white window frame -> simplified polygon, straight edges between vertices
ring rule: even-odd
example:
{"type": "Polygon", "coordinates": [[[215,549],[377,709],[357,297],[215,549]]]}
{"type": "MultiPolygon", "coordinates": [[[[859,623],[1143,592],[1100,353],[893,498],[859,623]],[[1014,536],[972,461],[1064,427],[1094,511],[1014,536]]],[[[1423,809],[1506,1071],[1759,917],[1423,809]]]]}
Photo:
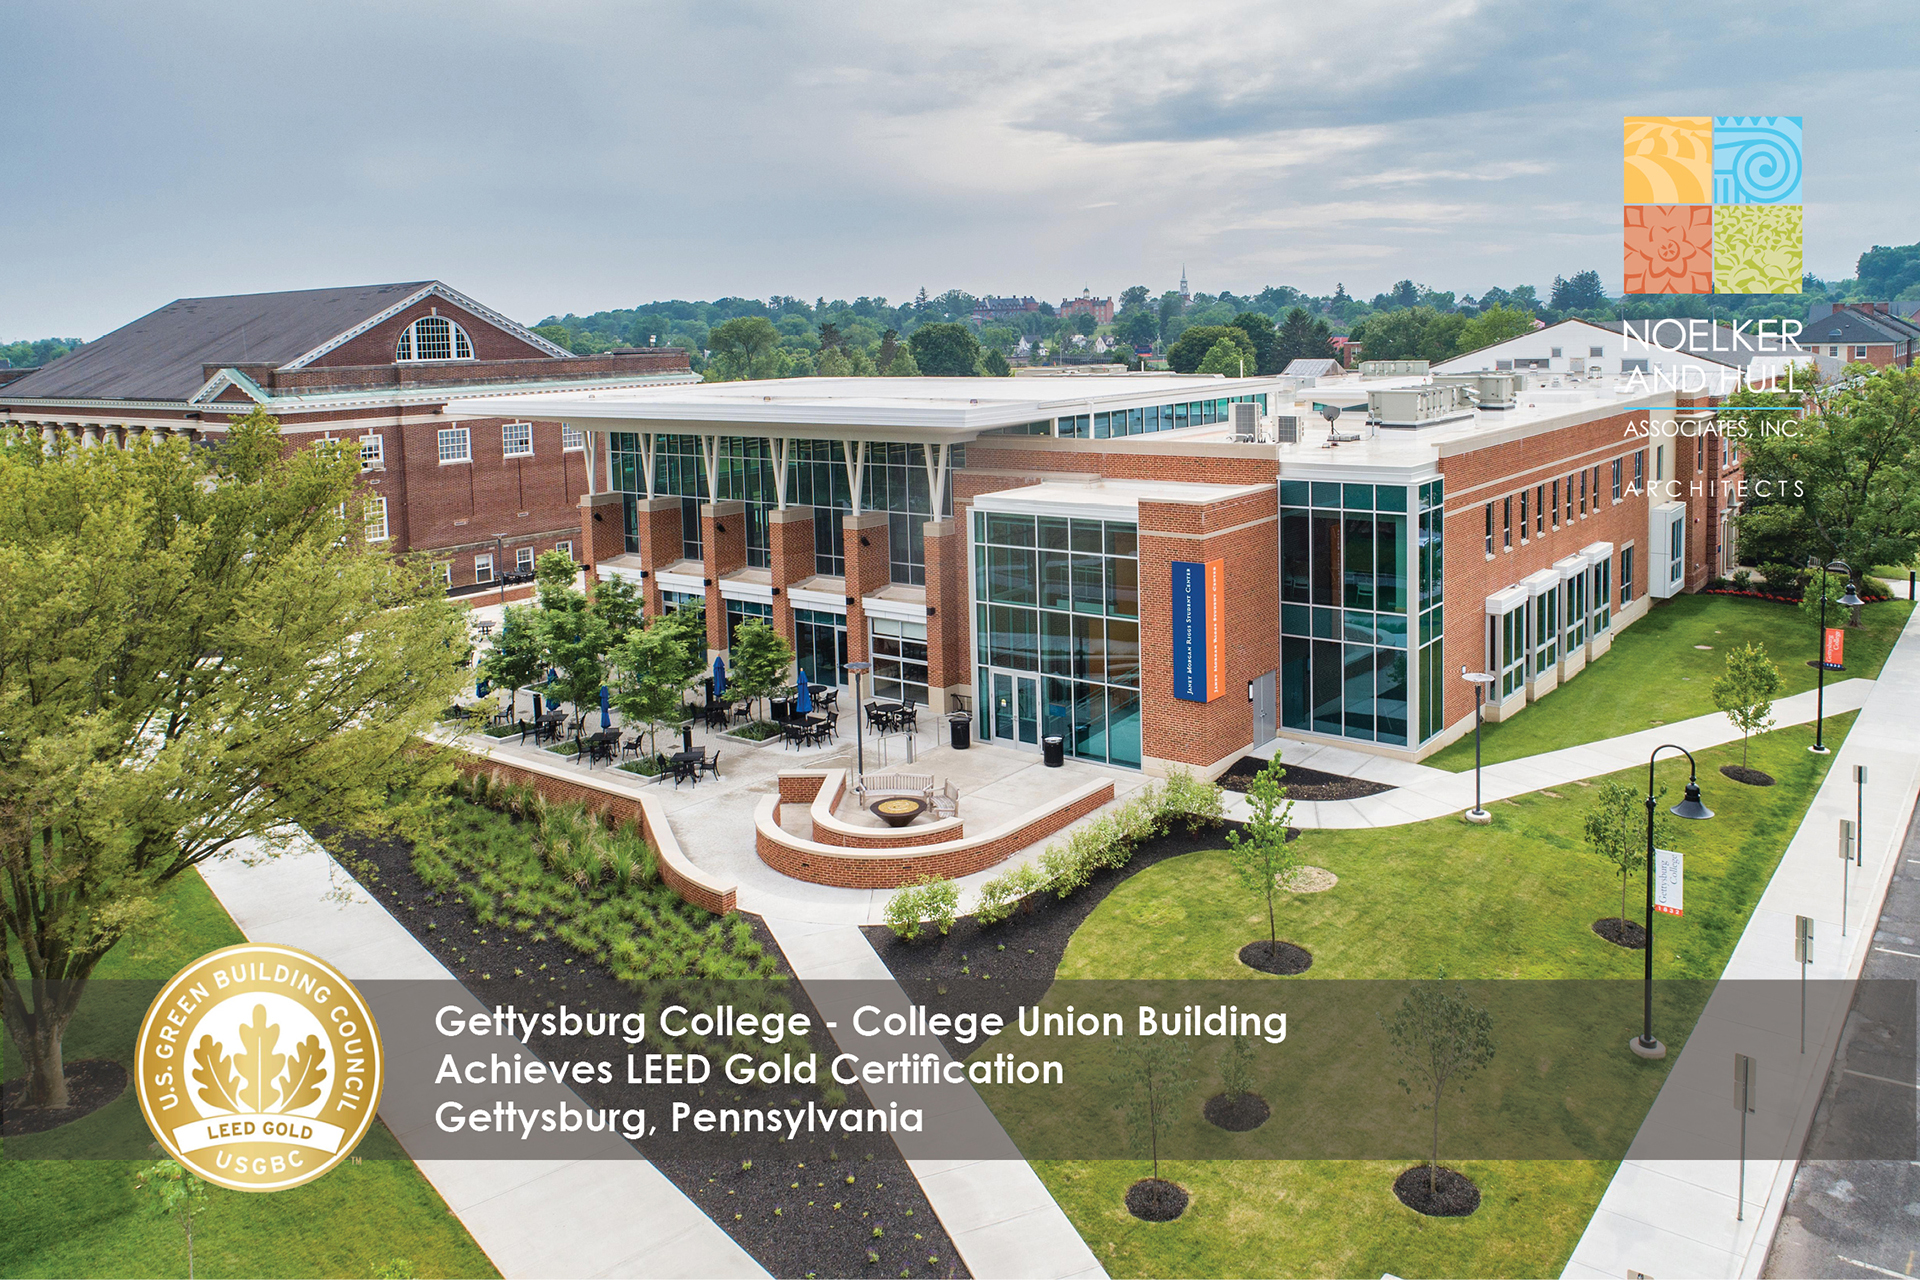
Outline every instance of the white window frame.
{"type": "Polygon", "coordinates": [[[379,469],[384,471],[384,438],[382,434],[375,433],[362,436],[360,440],[360,462],[362,471],[379,469]]]}
{"type": "Polygon", "coordinates": [[[573,560],[573,544],[571,540],[562,540],[555,543],[555,551],[563,553],[567,556],[569,560],[573,560]]]}
{"type": "Polygon", "coordinates": [[[440,428],[437,433],[437,444],[438,460],[440,465],[464,464],[472,462],[471,435],[469,427],[440,428]]]}
{"type": "Polygon", "coordinates": [[[471,337],[458,322],[449,317],[440,317],[436,314],[417,318],[403,329],[396,343],[395,356],[396,363],[441,362],[472,361],[475,357],[471,337]],[[422,325],[433,325],[444,324],[448,326],[448,355],[425,357],[419,355],[419,331],[422,325]]]}
{"type": "Polygon", "coordinates": [[[533,571],[536,557],[534,548],[530,546],[524,546],[516,549],[515,566],[515,573],[529,573],[533,571]]]}
{"type": "Polygon", "coordinates": [[[491,583],[494,579],[494,568],[493,557],[491,553],[487,553],[474,556],[474,573],[476,585],[485,585],[491,583]]]}
{"type": "Polygon", "coordinates": [[[385,496],[371,495],[367,498],[364,510],[368,542],[381,542],[389,539],[388,502],[385,496]]]}
{"type": "Polygon", "coordinates": [[[563,451],[584,451],[586,444],[586,434],[584,430],[563,422],[562,427],[562,443],[563,451]]]}
{"type": "Polygon", "coordinates": [[[508,459],[532,457],[534,453],[532,430],[532,423],[527,421],[507,422],[502,425],[502,439],[503,457],[508,459]]]}
{"type": "Polygon", "coordinates": [[[444,586],[451,588],[452,584],[452,561],[441,561],[436,565],[438,574],[444,586]]]}

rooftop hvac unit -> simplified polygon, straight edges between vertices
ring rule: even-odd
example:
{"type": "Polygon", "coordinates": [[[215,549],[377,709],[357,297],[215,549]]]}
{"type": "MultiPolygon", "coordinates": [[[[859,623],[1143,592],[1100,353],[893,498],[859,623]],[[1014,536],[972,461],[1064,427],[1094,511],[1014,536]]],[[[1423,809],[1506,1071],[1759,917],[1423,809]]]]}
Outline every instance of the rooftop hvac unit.
{"type": "Polygon", "coordinates": [[[1430,372],[1430,362],[1425,360],[1375,360],[1360,362],[1359,369],[1361,377],[1408,376],[1424,376],[1430,372]]]}
{"type": "Polygon", "coordinates": [[[1275,439],[1278,444],[1297,444],[1301,437],[1301,429],[1300,418],[1296,415],[1278,415],[1275,419],[1276,430],[1275,439]]]}
{"type": "Polygon", "coordinates": [[[1231,414],[1232,440],[1236,442],[1255,442],[1257,435],[1259,408],[1257,403],[1244,401],[1233,403],[1230,407],[1231,414]]]}
{"type": "Polygon", "coordinates": [[[1415,387],[1383,389],[1368,392],[1369,421],[1386,427],[1409,428],[1432,426],[1446,422],[1472,419],[1473,395],[1469,389],[1454,382],[1415,387]]]}
{"type": "Polygon", "coordinates": [[[1527,374],[1503,371],[1498,373],[1479,372],[1436,376],[1434,381],[1437,386],[1460,387],[1471,393],[1469,397],[1476,406],[1483,409],[1508,409],[1516,407],[1518,393],[1526,388],[1527,374]]]}

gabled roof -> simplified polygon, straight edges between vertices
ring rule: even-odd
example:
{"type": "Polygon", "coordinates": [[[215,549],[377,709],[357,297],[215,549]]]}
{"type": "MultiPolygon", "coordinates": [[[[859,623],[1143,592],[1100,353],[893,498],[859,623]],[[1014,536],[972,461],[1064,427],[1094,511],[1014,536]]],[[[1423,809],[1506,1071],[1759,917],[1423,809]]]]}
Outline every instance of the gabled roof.
{"type": "Polygon", "coordinates": [[[1909,322],[1884,315],[1868,316],[1860,312],[1842,309],[1808,323],[1801,340],[1809,345],[1831,343],[1870,345],[1900,344],[1914,339],[1916,327],[1909,322]]]}
{"type": "Polygon", "coordinates": [[[1296,358],[1288,364],[1283,372],[1283,376],[1309,376],[1313,377],[1332,376],[1346,371],[1337,361],[1329,358],[1296,358]]]}
{"type": "Polygon", "coordinates": [[[52,399],[111,399],[184,402],[197,395],[217,394],[204,373],[207,365],[301,367],[430,293],[440,296],[496,324],[551,355],[565,357],[564,350],[434,280],[349,287],[179,299],[7,385],[7,396],[52,399]]]}

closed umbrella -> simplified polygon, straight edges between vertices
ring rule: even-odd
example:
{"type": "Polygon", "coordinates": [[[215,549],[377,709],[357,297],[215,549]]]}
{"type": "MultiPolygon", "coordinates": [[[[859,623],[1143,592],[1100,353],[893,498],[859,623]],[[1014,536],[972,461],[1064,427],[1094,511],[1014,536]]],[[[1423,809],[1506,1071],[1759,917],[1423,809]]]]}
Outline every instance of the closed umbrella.
{"type": "Polygon", "coordinates": [[[599,691],[599,701],[601,716],[601,725],[602,729],[610,728],[609,693],[607,686],[603,685],[599,691]]]}
{"type": "Polygon", "coordinates": [[[795,707],[797,714],[804,716],[813,712],[814,706],[810,692],[807,673],[802,669],[798,674],[798,689],[795,707]]]}
{"type": "Polygon", "coordinates": [[[726,669],[724,655],[715,657],[713,668],[713,689],[715,697],[724,697],[726,686],[726,669]]]}

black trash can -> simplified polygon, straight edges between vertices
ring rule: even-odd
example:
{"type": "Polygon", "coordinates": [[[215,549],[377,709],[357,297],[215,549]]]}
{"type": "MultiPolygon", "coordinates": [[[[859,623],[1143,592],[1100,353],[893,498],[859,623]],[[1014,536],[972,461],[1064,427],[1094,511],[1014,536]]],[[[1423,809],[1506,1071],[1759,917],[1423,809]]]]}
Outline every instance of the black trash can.
{"type": "Polygon", "coordinates": [[[970,748],[971,717],[963,713],[954,713],[947,716],[950,727],[950,744],[954,750],[965,750],[970,748]]]}
{"type": "Polygon", "coordinates": [[[1043,751],[1043,762],[1046,767],[1054,768],[1062,767],[1064,760],[1064,739],[1059,736],[1047,736],[1042,739],[1043,751]]]}

